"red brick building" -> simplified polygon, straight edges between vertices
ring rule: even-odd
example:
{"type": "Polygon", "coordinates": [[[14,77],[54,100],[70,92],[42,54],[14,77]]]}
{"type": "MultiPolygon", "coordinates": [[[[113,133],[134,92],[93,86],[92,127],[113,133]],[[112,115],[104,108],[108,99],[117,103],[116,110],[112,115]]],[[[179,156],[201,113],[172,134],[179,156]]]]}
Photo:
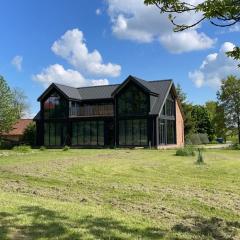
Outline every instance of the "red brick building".
{"type": "Polygon", "coordinates": [[[20,142],[24,132],[27,127],[30,123],[33,123],[33,120],[31,119],[20,119],[13,125],[12,130],[11,130],[7,133],[2,134],[2,138],[5,140],[7,140],[13,142],[20,142]]]}

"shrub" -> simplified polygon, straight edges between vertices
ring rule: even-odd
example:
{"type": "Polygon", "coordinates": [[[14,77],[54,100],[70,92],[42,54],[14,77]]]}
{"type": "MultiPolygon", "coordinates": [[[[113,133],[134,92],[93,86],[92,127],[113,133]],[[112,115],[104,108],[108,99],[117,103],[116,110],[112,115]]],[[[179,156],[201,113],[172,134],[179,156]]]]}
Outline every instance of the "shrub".
{"type": "Polygon", "coordinates": [[[44,146],[42,146],[38,149],[41,151],[45,151],[46,149],[46,147],[44,146]]]}
{"type": "Polygon", "coordinates": [[[190,137],[186,137],[185,142],[186,145],[192,145],[192,141],[191,141],[190,137]]]}
{"type": "Polygon", "coordinates": [[[202,134],[198,134],[201,142],[203,144],[209,144],[209,139],[207,134],[205,133],[200,133],[202,134]]]}
{"type": "Polygon", "coordinates": [[[236,143],[234,144],[232,144],[229,148],[232,150],[240,150],[240,144],[236,143]]]}
{"type": "Polygon", "coordinates": [[[202,151],[199,147],[198,149],[198,154],[196,163],[199,164],[203,164],[204,163],[203,154],[202,156],[202,151]]]}
{"type": "Polygon", "coordinates": [[[71,148],[68,146],[64,146],[63,149],[63,151],[67,151],[71,148]]]}
{"type": "Polygon", "coordinates": [[[31,147],[26,145],[19,145],[21,146],[16,146],[12,149],[15,151],[25,153],[30,151],[31,149],[31,147]]]}
{"type": "Polygon", "coordinates": [[[36,142],[36,127],[35,123],[30,123],[26,128],[24,131],[23,136],[21,140],[23,143],[29,145],[34,146],[36,142]]]}
{"type": "Polygon", "coordinates": [[[0,140],[0,149],[9,150],[13,148],[14,147],[14,143],[9,141],[4,140],[0,140]]]}
{"type": "Polygon", "coordinates": [[[176,156],[195,156],[195,149],[192,147],[188,146],[186,147],[177,149],[176,154],[176,156]]]}
{"type": "Polygon", "coordinates": [[[199,134],[192,134],[190,137],[190,139],[192,143],[192,144],[197,145],[198,145],[202,144],[201,140],[199,136],[199,134]]]}

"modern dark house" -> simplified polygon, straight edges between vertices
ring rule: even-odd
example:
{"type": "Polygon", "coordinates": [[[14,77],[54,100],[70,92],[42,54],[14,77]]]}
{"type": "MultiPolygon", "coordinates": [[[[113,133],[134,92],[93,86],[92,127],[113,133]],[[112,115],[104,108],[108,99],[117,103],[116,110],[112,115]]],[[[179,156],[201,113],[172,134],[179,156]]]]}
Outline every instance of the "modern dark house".
{"type": "Polygon", "coordinates": [[[181,146],[184,144],[184,125],[182,109],[177,97],[176,91],[172,80],[147,81],[131,76],[129,76],[123,83],[114,85],[96,86],[76,88],[53,83],[43,93],[38,99],[40,103],[41,109],[35,118],[37,129],[37,142],[39,146],[43,145],[49,147],[58,147],[68,145],[75,147],[135,147],[139,146],[148,147],[148,146],[160,148],[160,147],[181,146]]]}

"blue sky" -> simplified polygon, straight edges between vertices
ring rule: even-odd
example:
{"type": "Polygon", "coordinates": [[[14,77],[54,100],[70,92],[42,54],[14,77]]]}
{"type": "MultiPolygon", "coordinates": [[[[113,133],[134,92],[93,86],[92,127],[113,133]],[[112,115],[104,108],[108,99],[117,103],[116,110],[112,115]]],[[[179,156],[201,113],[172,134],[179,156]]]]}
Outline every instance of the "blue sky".
{"type": "MultiPolygon", "coordinates": [[[[31,105],[31,114],[38,112],[39,104],[36,99],[50,83],[54,81],[75,86],[81,86],[121,82],[130,74],[148,80],[172,78],[175,83],[179,83],[187,94],[189,101],[201,104],[208,100],[214,99],[221,79],[231,73],[239,75],[236,62],[225,57],[225,51],[232,49],[235,44],[239,44],[240,30],[239,25],[226,29],[217,29],[206,23],[195,29],[185,33],[176,34],[172,33],[171,28],[166,16],[160,16],[157,9],[144,6],[141,0],[97,0],[85,1],[73,0],[69,1],[65,0],[38,1],[24,0],[19,1],[7,0],[0,0],[1,7],[0,24],[1,35],[0,40],[0,74],[4,76],[11,87],[19,87],[23,89],[28,97],[31,105]]],[[[178,17],[179,21],[194,21],[191,16],[178,17]]]]}

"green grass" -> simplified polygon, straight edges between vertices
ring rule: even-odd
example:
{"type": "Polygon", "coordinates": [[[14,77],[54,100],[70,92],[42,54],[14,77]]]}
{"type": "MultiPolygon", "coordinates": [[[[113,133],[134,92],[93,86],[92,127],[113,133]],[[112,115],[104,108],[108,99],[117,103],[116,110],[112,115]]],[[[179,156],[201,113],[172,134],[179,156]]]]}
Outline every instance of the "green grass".
{"type": "Polygon", "coordinates": [[[195,165],[196,157],[178,157],[173,150],[158,151],[154,150],[72,150],[67,151],[57,150],[49,150],[43,151],[35,150],[25,153],[10,151],[0,151],[0,239],[142,239],[217,239],[221,240],[234,239],[240,239],[240,151],[220,150],[207,150],[203,152],[205,165],[195,165]]]}

